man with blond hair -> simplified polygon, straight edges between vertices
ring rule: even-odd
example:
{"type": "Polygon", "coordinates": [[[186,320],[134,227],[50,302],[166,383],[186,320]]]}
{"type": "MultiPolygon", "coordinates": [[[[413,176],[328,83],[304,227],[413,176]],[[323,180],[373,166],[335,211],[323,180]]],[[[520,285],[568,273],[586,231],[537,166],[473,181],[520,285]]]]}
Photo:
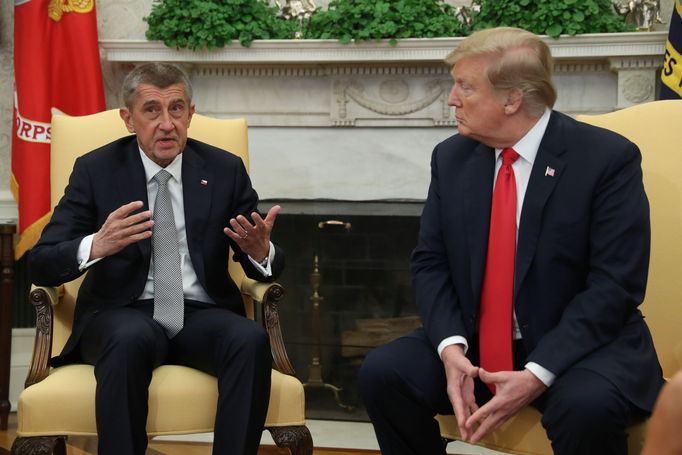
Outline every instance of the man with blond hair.
{"type": "Polygon", "coordinates": [[[383,454],[444,454],[434,414],[455,414],[463,440],[476,443],[528,404],[542,412],[542,422],[556,454],[627,454],[627,426],[649,415],[662,383],[661,370],[647,326],[638,308],[644,297],[648,268],[650,236],[648,203],[642,183],[641,158],[637,145],[614,133],[578,122],[552,109],[557,96],[551,79],[552,59],[547,43],[533,34],[513,27],[478,31],[466,39],[447,57],[454,83],[448,102],[454,108],[459,133],[437,145],[432,155],[430,187],[421,220],[419,237],[411,261],[416,300],[424,328],[370,352],[360,371],[361,390],[383,454]]]}

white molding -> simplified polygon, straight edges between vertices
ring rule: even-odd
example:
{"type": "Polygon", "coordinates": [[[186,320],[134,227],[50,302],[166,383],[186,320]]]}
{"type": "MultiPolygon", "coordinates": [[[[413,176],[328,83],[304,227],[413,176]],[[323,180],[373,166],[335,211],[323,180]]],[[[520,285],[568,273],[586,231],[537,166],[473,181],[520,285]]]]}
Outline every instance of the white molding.
{"type": "Polygon", "coordinates": [[[9,399],[12,411],[16,411],[18,397],[23,389],[23,385],[27,375],[32,355],[35,332],[35,328],[14,328],[12,331],[12,340],[10,366],[10,376],[9,399]]]}
{"type": "Polygon", "coordinates": [[[0,221],[16,221],[18,217],[18,211],[16,202],[15,202],[11,193],[9,190],[0,190],[0,221]]]}
{"type": "MultiPolygon", "coordinates": [[[[400,62],[441,62],[464,38],[401,39],[393,46],[387,40],[342,44],[335,40],[255,40],[248,49],[235,42],[221,49],[192,51],[184,49],[177,50],[169,48],[159,41],[133,40],[100,40],[100,45],[106,53],[106,60],[114,62],[170,61],[174,62],[235,64],[244,63],[340,63],[363,62],[383,63],[400,62]]],[[[559,39],[545,38],[555,59],[598,58],[617,56],[663,56],[667,31],[597,34],[588,34],[573,36],[563,36],[559,39]]]]}
{"type": "MultiPolygon", "coordinates": [[[[220,118],[245,117],[248,123],[253,182],[262,199],[309,200],[424,200],[429,179],[428,156],[432,147],[456,131],[456,122],[447,101],[452,79],[443,58],[465,38],[435,38],[431,39],[402,39],[392,46],[387,40],[342,44],[335,40],[259,40],[247,48],[235,43],[222,49],[197,51],[169,49],[163,43],[140,40],[101,40],[108,99],[113,100],[124,76],[135,64],[151,61],[167,61],[183,64],[189,72],[194,88],[194,100],[198,112],[220,118]]],[[[558,98],[555,108],[570,115],[602,113],[655,99],[658,72],[663,63],[667,32],[638,32],[563,36],[559,39],[545,38],[555,59],[555,76],[558,98]]]]}

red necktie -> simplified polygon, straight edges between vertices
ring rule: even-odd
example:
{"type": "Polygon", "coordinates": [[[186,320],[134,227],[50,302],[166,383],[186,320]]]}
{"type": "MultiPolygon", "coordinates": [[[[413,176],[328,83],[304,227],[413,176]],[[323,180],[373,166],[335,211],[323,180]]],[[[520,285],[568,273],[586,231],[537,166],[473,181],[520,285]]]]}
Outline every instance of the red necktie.
{"type": "MultiPolygon", "coordinates": [[[[498,174],[493,193],[489,238],[480,310],[479,342],[480,346],[480,364],[486,371],[509,371],[513,370],[512,347],[512,311],[516,241],[516,208],[517,204],[516,185],[512,164],[520,155],[511,148],[505,148],[501,154],[503,162],[498,174]]],[[[490,387],[494,394],[494,386],[490,386],[490,387]]]]}

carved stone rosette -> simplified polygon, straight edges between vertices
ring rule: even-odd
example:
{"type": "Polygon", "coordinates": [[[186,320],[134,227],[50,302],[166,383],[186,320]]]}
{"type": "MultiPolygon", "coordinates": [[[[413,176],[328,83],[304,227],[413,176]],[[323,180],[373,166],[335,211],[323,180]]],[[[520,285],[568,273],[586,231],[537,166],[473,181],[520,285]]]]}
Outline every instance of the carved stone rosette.
{"type": "Polygon", "coordinates": [[[443,71],[429,71],[431,68],[391,68],[384,71],[371,74],[360,74],[334,78],[332,85],[332,101],[330,117],[333,126],[391,126],[399,123],[403,126],[440,126],[454,123],[447,102],[451,82],[447,79],[443,71]]]}
{"type": "Polygon", "coordinates": [[[611,70],[617,72],[618,78],[617,88],[618,86],[617,108],[622,109],[633,105],[655,100],[656,92],[655,88],[657,75],[655,71],[661,65],[660,58],[639,58],[621,57],[619,58],[611,58],[609,61],[611,70]]]}

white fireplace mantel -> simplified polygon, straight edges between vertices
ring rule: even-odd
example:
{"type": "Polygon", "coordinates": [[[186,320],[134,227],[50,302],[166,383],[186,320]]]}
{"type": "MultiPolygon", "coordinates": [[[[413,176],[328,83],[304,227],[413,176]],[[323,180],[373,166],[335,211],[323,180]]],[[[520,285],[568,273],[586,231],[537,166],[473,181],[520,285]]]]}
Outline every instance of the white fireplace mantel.
{"type": "MultiPolygon", "coordinates": [[[[253,126],[435,126],[452,125],[452,118],[445,104],[450,81],[447,68],[443,63],[444,58],[463,38],[402,39],[392,46],[387,40],[380,41],[342,44],[335,40],[256,40],[248,49],[236,43],[221,49],[196,51],[171,49],[161,43],[141,40],[104,40],[100,43],[113,75],[126,72],[129,65],[147,61],[169,61],[184,64],[190,69],[196,82],[198,101],[205,113],[222,116],[245,115],[253,126]],[[267,100],[255,111],[251,95],[272,98],[276,105],[270,105],[267,100]]],[[[556,62],[556,76],[559,89],[558,108],[569,113],[604,112],[655,99],[657,76],[665,49],[666,32],[592,34],[546,38],[556,62]]]]}
{"type": "MultiPolygon", "coordinates": [[[[157,41],[131,40],[101,40],[100,45],[106,52],[108,61],[123,62],[166,61],[210,64],[256,63],[285,64],[304,63],[403,62],[440,63],[446,55],[465,38],[459,38],[402,39],[392,46],[387,40],[342,44],[335,40],[255,40],[248,49],[236,43],[221,49],[197,51],[171,49],[157,41]]],[[[573,36],[563,36],[559,39],[546,38],[556,59],[571,59],[646,56],[661,56],[664,51],[667,32],[634,32],[632,33],[588,34],[573,36]]]]}
{"type": "MultiPolygon", "coordinates": [[[[435,144],[455,132],[456,125],[447,99],[452,82],[443,58],[464,38],[401,39],[394,46],[385,41],[342,44],[335,40],[257,40],[247,49],[236,43],[221,49],[197,51],[171,49],[158,42],[139,40],[101,40],[109,107],[115,107],[116,92],[123,76],[135,64],[150,61],[176,62],[188,68],[194,88],[194,99],[198,112],[218,117],[245,117],[250,125],[250,145],[254,183],[262,198],[274,199],[393,200],[423,200],[428,184],[430,151],[435,144]]],[[[613,34],[590,34],[556,39],[546,38],[555,59],[555,79],[559,95],[555,108],[569,114],[606,112],[655,99],[665,50],[666,32],[638,32],[613,34]]]]}

